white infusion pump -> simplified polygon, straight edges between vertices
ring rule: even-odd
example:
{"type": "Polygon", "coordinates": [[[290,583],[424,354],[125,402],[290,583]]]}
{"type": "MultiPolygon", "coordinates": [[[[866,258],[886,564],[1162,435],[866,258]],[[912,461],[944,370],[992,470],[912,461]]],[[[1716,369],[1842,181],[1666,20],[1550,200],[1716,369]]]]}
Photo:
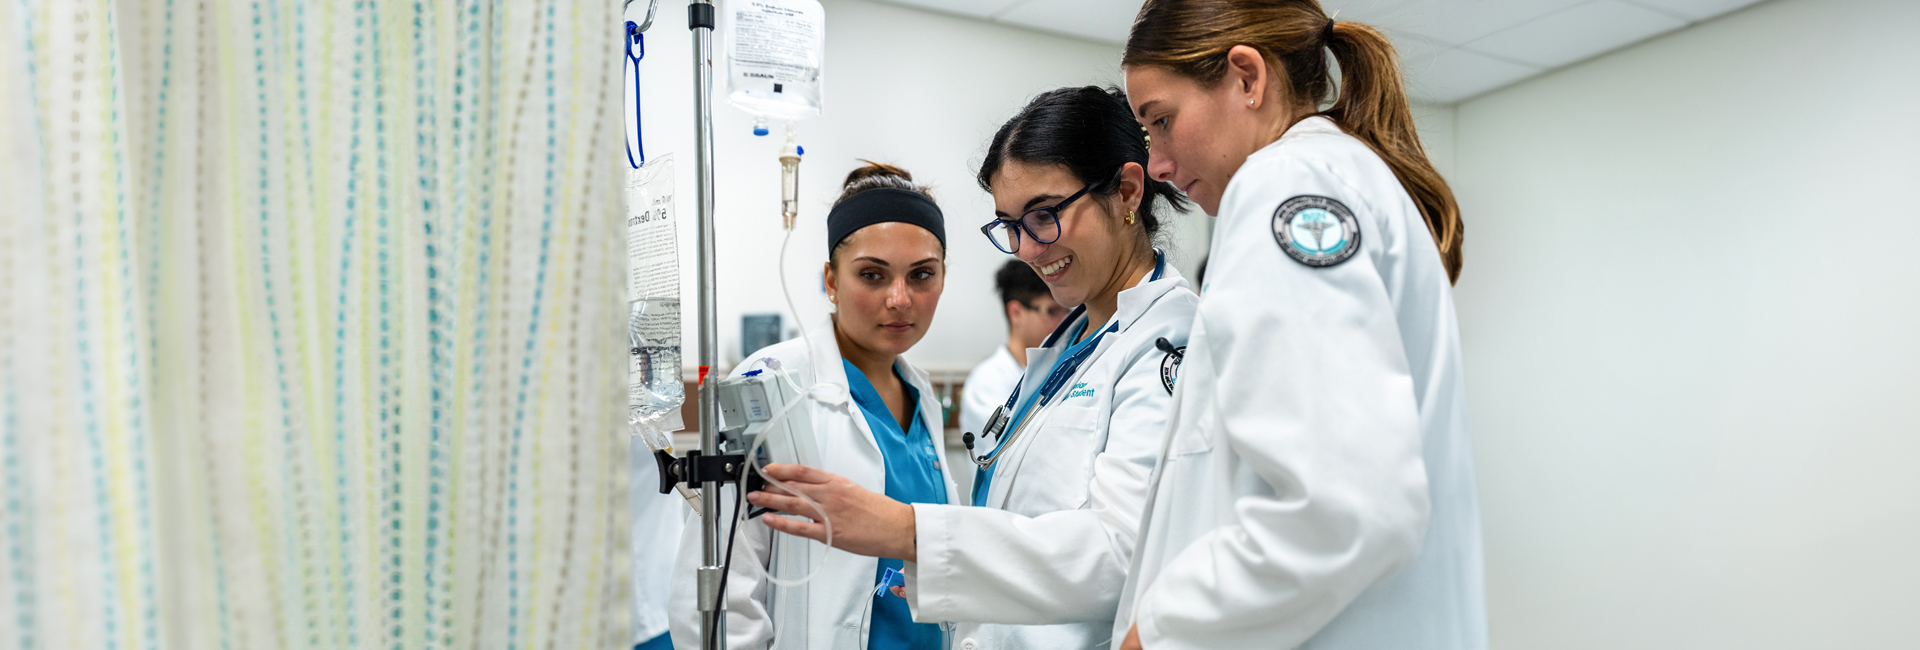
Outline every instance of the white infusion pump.
{"type": "Polygon", "coordinates": [[[804,398],[795,391],[793,382],[783,370],[754,370],[716,384],[725,453],[747,453],[758,438],[765,437],[757,463],[789,463],[820,467],[820,453],[815,437],[809,409],[803,405],[788,406],[804,398]],[[774,417],[784,411],[786,415],[775,422],[774,417]]]}

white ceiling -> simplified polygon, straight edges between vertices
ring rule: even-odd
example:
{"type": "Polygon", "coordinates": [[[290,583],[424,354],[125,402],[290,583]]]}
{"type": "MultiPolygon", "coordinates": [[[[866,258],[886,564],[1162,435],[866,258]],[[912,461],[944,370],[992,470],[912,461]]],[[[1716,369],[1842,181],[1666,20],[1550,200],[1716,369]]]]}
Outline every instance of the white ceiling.
{"type": "MultiPolygon", "coordinates": [[[[1756,3],[1762,0],[1322,0],[1322,4],[1339,19],[1365,22],[1387,31],[1400,51],[1411,92],[1421,100],[1451,104],[1550,70],[1577,62],[1756,3]]],[[[1123,44],[1142,0],[881,0],[887,2],[1118,44],[1123,44]]]]}

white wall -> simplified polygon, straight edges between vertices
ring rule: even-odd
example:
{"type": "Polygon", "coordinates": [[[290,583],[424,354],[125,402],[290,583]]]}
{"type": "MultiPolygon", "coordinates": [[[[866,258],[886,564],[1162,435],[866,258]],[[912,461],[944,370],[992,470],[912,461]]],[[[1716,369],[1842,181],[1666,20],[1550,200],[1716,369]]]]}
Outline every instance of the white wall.
{"type": "Polygon", "coordinates": [[[1465,273],[1458,289],[1485,520],[1493,637],[1496,648],[1920,648],[1920,344],[1920,19],[1920,2],[1862,0],[1776,0],[1458,105],[1454,180],[1468,224],[1465,273]]]}
{"type": "MultiPolygon", "coordinates": [[[[818,276],[825,257],[825,216],[843,178],[863,158],[900,165],[932,189],[947,218],[950,272],[944,296],[929,335],[907,356],[925,367],[966,370],[1004,341],[1004,324],[992,284],[992,272],[1007,259],[978,234],[977,227],[993,217],[990,199],[972,179],[993,131],[1037,93],[1064,85],[1119,84],[1119,47],[861,0],[827,0],[826,106],[824,116],[799,123],[800,142],[807,152],[802,167],[802,213],[787,266],[800,307],[810,321],[826,313],[818,276]]],[[[777,153],[782,141],[777,123],[774,136],[754,138],[749,115],[725,103],[724,80],[716,84],[717,209],[720,331],[723,357],[738,358],[741,313],[786,312],[774,268],[781,241],[777,153]]],[[[681,5],[664,1],[655,25],[647,35],[643,107],[649,156],[671,151],[676,157],[686,293],[688,364],[695,358],[692,317],[694,178],[690,41],[681,5]]],[[[1207,224],[1197,215],[1172,219],[1173,262],[1188,272],[1206,251],[1207,224]]]]}

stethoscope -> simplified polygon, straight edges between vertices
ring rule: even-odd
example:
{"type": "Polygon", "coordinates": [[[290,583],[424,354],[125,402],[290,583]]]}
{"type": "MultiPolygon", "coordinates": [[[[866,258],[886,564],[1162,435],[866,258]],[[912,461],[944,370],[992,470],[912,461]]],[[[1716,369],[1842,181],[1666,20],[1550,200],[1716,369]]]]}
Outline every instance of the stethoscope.
{"type": "MultiPolygon", "coordinates": [[[[965,432],[961,438],[970,458],[982,471],[991,468],[1037,417],[1025,417],[1017,428],[1002,441],[1001,436],[1011,419],[1012,409],[1020,397],[1020,390],[1018,386],[1005,404],[996,407],[983,429],[982,438],[989,435],[1000,441],[992,451],[983,456],[974,456],[974,435],[965,432]]],[[[1043,409],[1062,387],[1069,385],[1081,366],[1099,346],[1101,338],[1119,328],[1116,322],[1103,329],[1079,351],[1057,364],[1039,391],[1036,402],[1027,409],[1030,416],[1043,409]]],[[[1079,307],[1069,316],[1068,323],[1076,322],[1086,309],[1084,305],[1079,307]]]]}
{"type": "MultiPolygon", "coordinates": [[[[1062,387],[1069,385],[1072,379],[1077,377],[1079,368],[1100,347],[1100,338],[1119,329],[1116,321],[1102,329],[1078,352],[1060,361],[1040,388],[1036,401],[1028,408],[1028,417],[1024,417],[1019,426],[1002,441],[1001,436],[1012,417],[1012,412],[1021,395],[1021,389],[1017,386],[1004,405],[996,407],[983,428],[979,439],[983,440],[990,435],[999,442],[992,451],[982,456],[974,456],[975,436],[970,432],[963,433],[962,440],[970,460],[982,470],[990,469],[1036,419],[1035,415],[1046,406],[1062,387]]],[[[1061,329],[1055,332],[1042,347],[1055,343],[1085,312],[1085,305],[1080,305],[1068,316],[1061,329]]],[[[1156,264],[1149,281],[1159,280],[1162,276],[1165,262],[1164,255],[1156,255],[1156,264]]]]}

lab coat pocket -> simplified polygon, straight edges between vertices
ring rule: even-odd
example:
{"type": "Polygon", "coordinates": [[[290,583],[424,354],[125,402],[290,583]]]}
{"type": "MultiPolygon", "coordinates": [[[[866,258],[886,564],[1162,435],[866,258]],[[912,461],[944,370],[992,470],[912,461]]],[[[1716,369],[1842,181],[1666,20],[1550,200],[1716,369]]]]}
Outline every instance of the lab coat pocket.
{"type": "Polygon", "coordinates": [[[1096,405],[1081,406],[1069,403],[1052,408],[1038,430],[1031,432],[1032,438],[1023,454],[1017,484],[1006,505],[1008,510],[1031,516],[1062,510],[1076,509],[1087,505],[1094,458],[1104,443],[1104,409],[1096,405]]]}

